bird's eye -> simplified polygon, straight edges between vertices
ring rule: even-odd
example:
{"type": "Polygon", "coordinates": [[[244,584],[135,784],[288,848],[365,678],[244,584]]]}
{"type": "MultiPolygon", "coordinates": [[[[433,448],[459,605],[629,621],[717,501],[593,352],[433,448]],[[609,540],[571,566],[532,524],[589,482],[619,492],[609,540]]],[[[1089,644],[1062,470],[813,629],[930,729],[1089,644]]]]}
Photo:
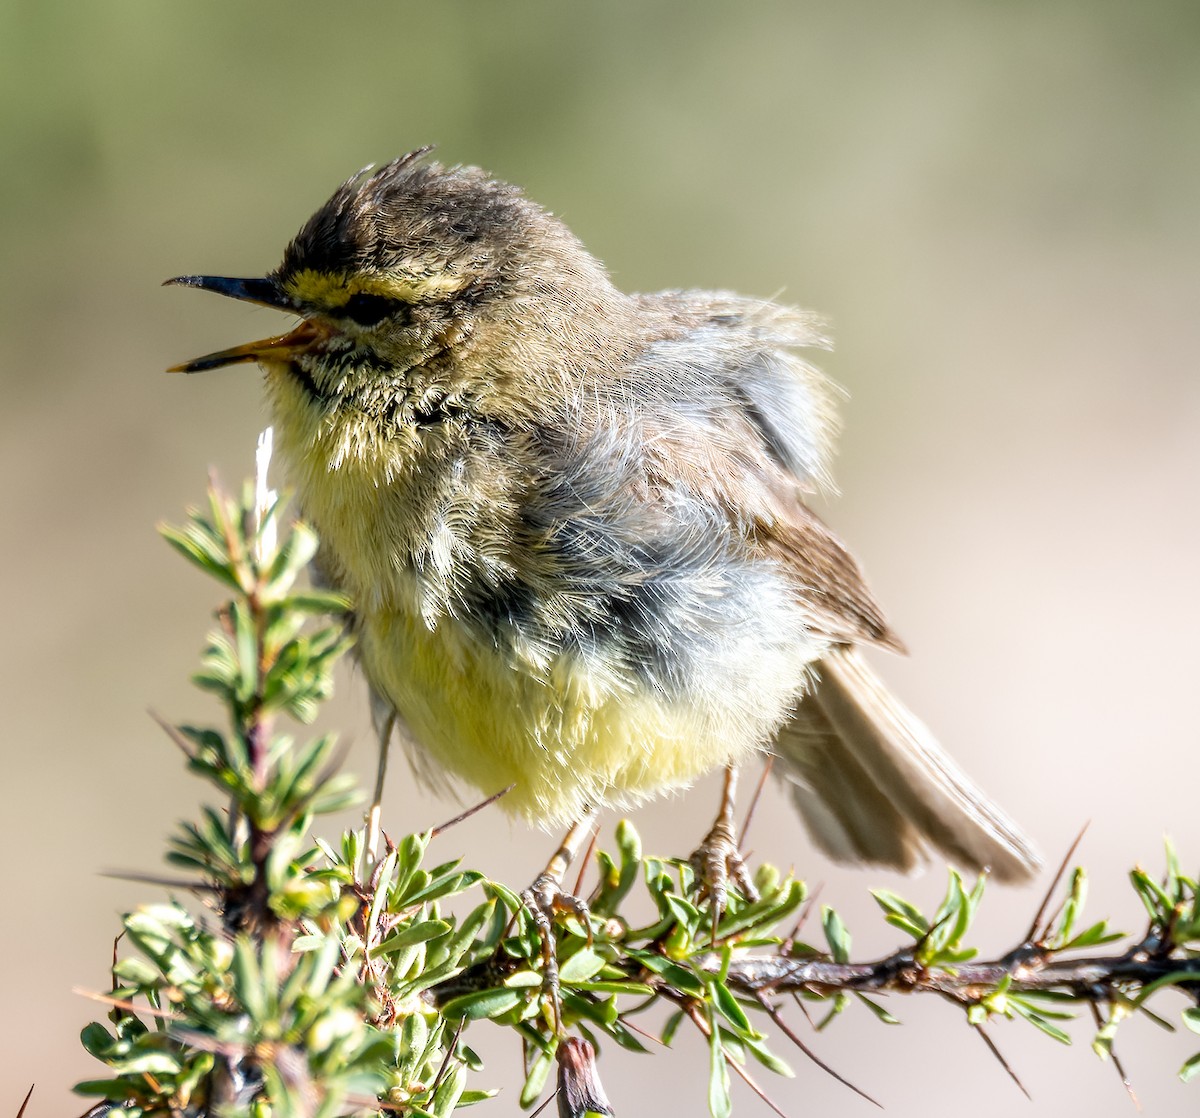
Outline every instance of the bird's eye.
{"type": "Polygon", "coordinates": [[[403,305],[401,301],[382,295],[361,292],[352,295],[341,309],[341,313],[356,323],[363,326],[372,326],[398,311],[403,305]]]}

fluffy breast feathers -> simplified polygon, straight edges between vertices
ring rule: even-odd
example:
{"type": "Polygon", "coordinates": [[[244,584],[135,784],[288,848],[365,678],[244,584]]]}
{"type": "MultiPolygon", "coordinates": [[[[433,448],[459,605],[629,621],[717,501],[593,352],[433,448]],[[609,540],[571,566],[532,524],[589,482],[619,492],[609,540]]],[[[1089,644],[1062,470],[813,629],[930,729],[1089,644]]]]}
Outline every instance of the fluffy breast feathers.
{"type": "MultiPolygon", "coordinates": [[[[371,685],[406,722],[426,772],[447,771],[488,793],[516,782],[504,805],[545,825],[569,819],[588,803],[633,801],[766,747],[805,689],[808,668],[832,643],[859,640],[895,644],[848,553],[801,502],[801,495],[828,483],[827,456],[834,423],[829,387],[794,349],[824,342],[814,321],[798,312],[726,295],[671,294],[634,299],[642,341],[621,347],[622,363],[597,359],[540,416],[504,408],[484,392],[445,399],[418,423],[380,410],[354,391],[352,367],[334,400],[318,404],[283,365],[267,371],[283,457],[324,545],[321,560],[331,581],[348,589],[357,605],[361,662],[371,685]]],[[[421,395],[420,370],[411,370],[404,393],[421,395]]]]}

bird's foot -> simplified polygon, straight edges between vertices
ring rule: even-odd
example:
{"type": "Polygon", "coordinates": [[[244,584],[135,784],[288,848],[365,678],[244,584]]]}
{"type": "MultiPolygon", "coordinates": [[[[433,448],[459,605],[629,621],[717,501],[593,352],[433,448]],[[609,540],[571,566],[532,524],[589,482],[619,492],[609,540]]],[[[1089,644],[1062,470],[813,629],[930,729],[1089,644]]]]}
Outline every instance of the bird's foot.
{"type": "Polygon", "coordinates": [[[754,885],[748,868],[742,856],[728,814],[722,811],[704,839],[689,858],[703,894],[709,898],[712,908],[712,924],[714,941],[718,922],[727,907],[729,889],[732,883],[750,902],[758,900],[758,892],[754,885]]]}
{"type": "Polygon", "coordinates": [[[574,916],[585,929],[588,945],[592,943],[590,911],[585,901],[567,891],[553,867],[538,875],[528,890],[522,891],[521,898],[537,927],[541,942],[543,962],[543,991],[551,998],[556,1026],[562,1018],[559,1009],[559,977],[553,925],[555,919],[563,915],[574,916]]]}
{"type": "Polygon", "coordinates": [[[736,886],[747,900],[752,902],[758,900],[758,894],[741,853],[734,831],[734,805],[739,772],[735,766],[727,766],[719,811],[711,829],[690,858],[702,895],[707,895],[711,904],[712,940],[716,942],[718,925],[727,905],[730,883],[736,886]]]}

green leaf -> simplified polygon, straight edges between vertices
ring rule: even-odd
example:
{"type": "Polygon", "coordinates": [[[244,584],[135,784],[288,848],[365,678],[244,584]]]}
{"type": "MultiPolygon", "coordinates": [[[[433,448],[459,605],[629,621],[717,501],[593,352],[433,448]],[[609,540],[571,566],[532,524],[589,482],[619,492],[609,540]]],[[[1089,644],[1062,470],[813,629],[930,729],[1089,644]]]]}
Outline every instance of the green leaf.
{"type": "Polygon", "coordinates": [[[830,1007],[828,1013],[815,1025],[816,1031],[822,1031],[850,1005],[850,997],[846,992],[840,991],[829,1001],[830,1007]]]}
{"type": "Polygon", "coordinates": [[[638,951],[630,951],[631,956],[636,958],[639,963],[647,969],[657,974],[670,985],[685,994],[700,997],[705,993],[705,983],[695,974],[683,966],[654,953],[638,951]]]}
{"type": "Polygon", "coordinates": [[[113,974],[115,978],[130,985],[140,987],[152,987],[158,984],[162,977],[161,972],[145,960],[132,956],[128,956],[119,960],[113,967],[113,974]]]}
{"type": "Polygon", "coordinates": [[[544,979],[539,971],[532,969],[521,969],[510,974],[505,978],[503,983],[505,987],[513,989],[522,988],[540,988],[544,983],[544,979]]]}
{"type": "Polygon", "coordinates": [[[727,986],[722,982],[713,982],[710,987],[714,1004],[721,1014],[743,1035],[756,1035],[744,1010],[727,986]]]}
{"type": "Polygon", "coordinates": [[[537,1100],[543,1089],[554,1061],[556,1046],[537,1050],[534,1055],[529,1067],[524,1085],[521,1092],[519,1103],[521,1107],[528,1108],[537,1100]]]}
{"type": "Polygon", "coordinates": [[[228,555],[222,544],[209,533],[194,525],[179,529],[169,525],[159,525],[159,531],[168,544],[199,568],[233,590],[240,591],[240,584],[230,565],[228,555]]]}
{"type": "Polygon", "coordinates": [[[449,1020],[465,1019],[472,1020],[497,1017],[524,1003],[527,994],[524,990],[507,988],[494,988],[483,991],[474,992],[456,997],[445,1003],[441,1008],[442,1015],[449,1020]]]}
{"type": "Polygon", "coordinates": [[[591,948],[582,947],[559,965],[559,979],[565,984],[572,984],[590,979],[604,968],[607,961],[603,955],[591,948]]]}
{"type": "Polygon", "coordinates": [[[684,1012],[681,1010],[677,1010],[669,1017],[664,1026],[661,1035],[661,1042],[666,1047],[670,1047],[680,1025],[684,1019],[684,1012]]]}
{"type": "Polygon", "coordinates": [[[850,960],[851,937],[839,915],[830,906],[822,906],[822,922],[825,936],[830,948],[834,961],[840,964],[847,964],[850,960]]]}
{"type": "Polygon", "coordinates": [[[116,1044],[115,1040],[109,1032],[102,1024],[92,1022],[85,1026],[81,1032],[81,1043],[87,1052],[98,1059],[105,1060],[116,1044]]]}
{"type": "Polygon", "coordinates": [[[642,844],[637,831],[628,820],[621,820],[618,824],[615,835],[620,862],[615,866],[607,854],[600,854],[602,888],[591,908],[597,916],[614,914],[638,880],[642,862],[642,844]]]}
{"type": "Polygon", "coordinates": [[[915,939],[920,939],[929,931],[929,923],[920,911],[909,902],[887,890],[880,889],[870,891],[873,897],[883,910],[887,922],[911,935],[915,939]]]}
{"type": "Polygon", "coordinates": [[[467,1070],[462,1064],[454,1063],[439,1085],[432,1101],[432,1111],[439,1118],[447,1118],[458,1105],[466,1085],[467,1070]]]}
{"type": "Polygon", "coordinates": [[[970,895],[966,892],[961,875],[956,870],[950,870],[946,895],[934,917],[919,960],[927,964],[965,961],[973,952],[964,954],[956,949],[969,925],[974,912],[975,904],[981,894],[984,878],[980,878],[975,891],[970,895]]]}
{"type": "Polygon", "coordinates": [[[1044,1033],[1063,1044],[1068,1045],[1072,1043],[1071,1037],[1065,1031],[1051,1023],[1039,1014],[1029,1012],[1022,1015],[1044,1033]]]}
{"type": "MultiPolygon", "coordinates": [[[[449,958],[458,959],[473,945],[475,940],[496,910],[496,900],[491,898],[472,910],[454,930],[447,947],[449,958]]],[[[488,944],[485,936],[484,950],[491,950],[495,944],[488,944]]]]}
{"type": "Polygon", "coordinates": [[[708,1089],[708,1106],[712,1118],[731,1118],[732,1110],[729,1088],[729,1078],[724,1048],[722,1044],[721,1031],[711,1006],[708,1013],[710,1029],[709,1044],[710,1053],[708,1089]]]}
{"type": "Polygon", "coordinates": [[[895,1025],[900,1023],[884,1006],[863,994],[855,992],[855,997],[871,1011],[881,1022],[891,1025],[895,1025]]]}
{"type": "Polygon", "coordinates": [[[436,919],[414,923],[388,936],[370,951],[370,957],[374,958],[394,952],[400,948],[440,938],[450,932],[452,926],[444,920],[436,919]]]}
{"type": "Polygon", "coordinates": [[[573,989],[581,991],[633,996],[651,996],[655,993],[654,988],[643,983],[632,981],[600,980],[602,981],[577,981],[571,983],[573,989]]]}
{"type": "Polygon", "coordinates": [[[794,879],[787,882],[773,895],[766,895],[759,901],[739,907],[725,916],[718,925],[718,938],[725,939],[750,931],[759,932],[772,926],[797,909],[803,903],[806,891],[803,882],[794,879]]]}
{"type": "Polygon", "coordinates": [[[182,1069],[178,1059],[170,1053],[159,1051],[136,1053],[128,1059],[113,1061],[112,1065],[117,1072],[124,1075],[145,1074],[157,1076],[174,1076],[182,1069]]]}
{"type": "Polygon", "coordinates": [[[281,603],[285,608],[305,613],[320,614],[342,614],[350,611],[352,607],[349,598],[343,594],[332,591],[310,589],[291,593],[281,603]]]}
{"type": "Polygon", "coordinates": [[[755,1059],[774,1073],[787,1078],[795,1078],[795,1071],[783,1060],[769,1051],[761,1040],[748,1037],[743,1037],[742,1041],[746,1048],[755,1059]]]}
{"type": "Polygon", "coordinates": [[[1107,920],[1100,920],[1063,945],[1061,950],[1070,950],[1107,944],[1124,938],[1124,932],[1109,932],[1107,920]]]}
{"type": "Polygon", "coordinates": [[[139,1083],[131,1082],[127,1080],[107,1079],[103,1080],[87,1080],[76,1083],[73,1088],[74,1092],[86,1096],[95,1096],[120,1103],[127,1099],[132,1099],[141,1095],[144,1091],[144,1086],[139,1083]]]}
{"type": "Polygon", "coordinates": [[[1165,923],[1174,906],[1173,900],[1159,884],[1149,877],[1144,870],[1137,868],[1130,872],[1130,879],[1151,920],[1158,924],[1165,923]]]}
{"type": "MultiPolygon", "coordinates": [[[[405,894],[402,904],[406,906],[429,903],[442,898],[460,893],[484,880],[484,875],[478,871],[468,870],[446,875],[440,879],[429,881],[413,891],[405,894]]],[[[413,879],[413,884],[423,872],[419,870],[413,879]]]]}
{"type": "Polygon", "coordinates": [[[235,994],[252,1021],[260,1023],[268,1018],[268,999],[264,988],[262,972],[258,964],[251,941],[240,935],[235,944],[232,967],[235,994]]]}
{"type": "Polygon", "coordinates": [[[253,615],[243,603],[236,601],[231,604],[230,615],[233,623],[239,675],[237,695],[240,702],[248,702],[257,692],[259,677],[259,663],[257,626],[253,615]]]}
{"type": "Polygon", "coordinates": [[[284,593],[316,554],[318,543],[316,533],[304,523],[297,521],[292,524],[291,529],[281,540],[277,551],[263,575],[275,594],[284,593]]]}

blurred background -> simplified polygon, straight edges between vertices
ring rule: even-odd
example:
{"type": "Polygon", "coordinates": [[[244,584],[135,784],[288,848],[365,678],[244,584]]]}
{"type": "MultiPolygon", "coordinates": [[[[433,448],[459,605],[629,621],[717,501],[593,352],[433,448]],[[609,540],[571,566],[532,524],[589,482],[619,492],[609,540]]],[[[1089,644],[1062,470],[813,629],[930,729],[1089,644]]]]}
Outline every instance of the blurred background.
{"type": "MultiPolygon", "coordinates": [[[[154,525],[200,500],[210,465],[232,485],[249,472],[263,415],[258,374],[247,366],[187,379],[163,374],[168,363],[279,331],[272,313],[158,284],[177,273],[263,274],[304,219],[354,170],[432,141],[445,161],[481,163],[566,219],[627,290],[719,286],[818,308],[832,319],[838,347],[823,363],[849,393],[837,472],[844,496],[823,511],[862,558],[912,657],[880,666],[966,767],[1034,836],[1052,866],[1090,819],[1078,857],[1092,872],[1091,913],[1136,930],[1140,909],[1124,881],[1134,862],[1158,872],[1166,833],[1190,866],[1200,859],[1197,728],[1200,411],[1200,8],[1192,3],[759,3],[288,3],[8,0],[0,6],[0,515],[8,637],[0,653],[5,735],[0,820],[14,906],[5,915],[0,1112],[14,1113],[32,1081],[34,1118],[83,1112],[69,1085],[101,1071],[77,1044],[80,1026],[104,1012],[71,988],[103,989],[120,911],[156,896],[154,888],[100,877],[104,869],[159,870],[163,839],[201,794],[145,711],[199,720],[212,710],[188,684],[217,596],[158,540],[154,525]]],[[[1091,1054],[1086,1020],[1067,1050],[1023,1025],[991,1030],[1033,1097],[1027,1103],[951,1006],[890,1001],[902,1030],[852,1010],[810,1046],[895,1114],[1130,1114],[1118,1077],[1091,1054]]],[[[797,867],[847,919],[862,959],[896,946],[866,891],[884,885],[932,907],[945,885],[939,866],[912,881],[826,863],[773,789],[750,837],[756,856],[797,867]]],[[[606,1052],[601,1070],[618,1115],[704,1111],[705,1044],[685,1033],[658,1059],[606,1052]]],[[[1200,1097],[1173,1077],[1197,1041],[1132,1021],[1117,1041],[1147,1114],[1194,1114],[1200,1097]]],[[[552,842],[490,812],[440,839],[443,849],[519,887],[544,863],[552,842]]],[[[636,814],[649,847],[680,854],[705,831],[717,798],[713,783],[636,814]]],[[[798,1077],[766,1085],[788,1113],[872,1114],[873,1109],[778,1042],[798,1077]]],[[[989,955],[1015,944],[1035,911],[1049,873],[1035,890],[991,890],[977,936],[989,955]]],[[[348,671],[328,721],[354,742],[349,764],[367,776],[373,750],[361,683],[348,671]]],[[[397,763],[384,810],[390,832],[426,828],[458,810],[414,791],[397,763]]],[[[508,1085],[488,1113],[515,1112],[518,1051],[479,1035],[491,1081],[508,1085]]],[[[737,1113],[767,1113],[735,1080],[737,1113]]]]}

